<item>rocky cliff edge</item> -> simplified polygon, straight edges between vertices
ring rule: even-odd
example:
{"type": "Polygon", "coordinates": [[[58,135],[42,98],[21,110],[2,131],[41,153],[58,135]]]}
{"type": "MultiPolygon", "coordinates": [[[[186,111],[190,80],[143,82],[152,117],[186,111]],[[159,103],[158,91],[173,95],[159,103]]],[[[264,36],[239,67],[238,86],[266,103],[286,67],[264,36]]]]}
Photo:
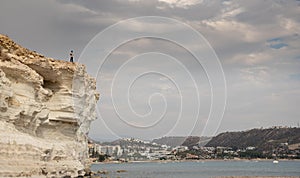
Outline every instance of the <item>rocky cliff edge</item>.
{"type": "Polygon", "coordinates": [[[65,175],[69,175],[73,177],[80,175],[83,169],[88,166],[87,157],[87,134],[89,130],[90,123],[96,118],[95,108],[99,95],[96,91],[96,84],[95,79],[91,78],[86,72],[84,65],[48,58],[42,55],[22,47],[14,42],[6,36],[0,34],[0,177],[23,177],[35,175],[49,177],[60,177],[65,175]]]}

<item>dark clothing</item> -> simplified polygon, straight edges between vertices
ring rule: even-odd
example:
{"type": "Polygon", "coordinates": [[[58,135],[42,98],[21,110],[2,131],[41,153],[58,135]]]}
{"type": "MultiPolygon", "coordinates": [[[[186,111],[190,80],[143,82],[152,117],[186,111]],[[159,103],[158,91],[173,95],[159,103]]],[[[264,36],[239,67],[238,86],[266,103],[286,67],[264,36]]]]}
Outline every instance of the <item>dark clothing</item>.
{"type": "Polygon", "coordinates": [[[70,62],[73,62],[73,51],[71,51],[70,56],[70,62]]]}

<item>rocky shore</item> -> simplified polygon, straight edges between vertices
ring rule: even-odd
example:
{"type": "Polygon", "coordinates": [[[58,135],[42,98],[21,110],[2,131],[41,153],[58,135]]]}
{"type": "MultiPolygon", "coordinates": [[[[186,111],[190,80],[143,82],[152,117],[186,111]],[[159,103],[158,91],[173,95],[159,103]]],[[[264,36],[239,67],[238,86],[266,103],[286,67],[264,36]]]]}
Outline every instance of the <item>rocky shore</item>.
{"type": "MultiPolygon", "coordinates": [[[[121,178],[123,173],[127,173],[127,170],[117,170],[113,172],[110,172],[106,170],[99,170],[95,172],[92,171],[88,168],[87,167],[84,171],[84,175],[80,175],[76,178],[95,178],[110,177],[110,174],[115,173],[120,174],[119,178],[121,178]]],[[[64,178],[71,178],[71,176],[64,176],[64,178]]],[[[81,173],[80,171],[79,175],[81,173]]]]}

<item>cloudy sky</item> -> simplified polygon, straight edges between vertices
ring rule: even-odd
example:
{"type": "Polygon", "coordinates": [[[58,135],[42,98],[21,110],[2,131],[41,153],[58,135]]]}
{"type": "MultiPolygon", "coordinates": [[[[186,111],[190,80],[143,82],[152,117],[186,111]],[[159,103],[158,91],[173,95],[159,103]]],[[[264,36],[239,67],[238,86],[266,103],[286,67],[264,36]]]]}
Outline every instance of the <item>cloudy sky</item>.
{"type": "Polygon", "coordinates": [[[97,86],[101,96],[98,106],[98,118],[91,127],[90,136],[95,139],[102,140],[113,139],[117,137],[136,137],[148,139],[169,135],[213,135],[221,132],[279,125],[284,126],[296,126],[300,121],[299,105],[300,101],[300,0],[246,0],[242,1],[222,0],[125,0],[86,1],[82,0],[29,0],[25,1],[9,0],[2,0],[0,7],[0,33],[6,34],[20,44],[47,56],[68,61],[68,53],[72,48],[75,52],[75,60],[87,65],[88,72],[97,78],[97,86]],[[145,16],[156,16],[165,17],[187,26],[199,32],[200,41],[190,35],[194,33],[186,30],[182,25],[177,26],[167,22],[135,20],[131,23],[127,23],[126,19],[142,17],[145,16]],[[145,34],[153,33],[157,36],[173,35],[178,40],[174,42],[161,38],[133,38],[128,41],[117,41],[128,35],[145,34]],[[126,22],[121,26],[116,25],[122,32],[112,32],[105,36],[97,35],[110,26],[121,21],[126,22]],[[111,42],[118,42],[118,47],[111,51],[104,62],[103,56],[111,42]],[[215,63],[213,71],[205,64],[219,60],[222,68],[215,63]],[[199,64],[193,52],[203,54],[199,64]],[[226,101],[224,116],[219,118],[222,114],[222,106],[224,97],[226,101]],[[216,56],[210,58],[204,54],[215,52],[216,56]],[[224,73],[226,86],[222,85],[223,78],[218,75],[224,73]],[[179,40],[187,46],[182,46],[179,40]]]}

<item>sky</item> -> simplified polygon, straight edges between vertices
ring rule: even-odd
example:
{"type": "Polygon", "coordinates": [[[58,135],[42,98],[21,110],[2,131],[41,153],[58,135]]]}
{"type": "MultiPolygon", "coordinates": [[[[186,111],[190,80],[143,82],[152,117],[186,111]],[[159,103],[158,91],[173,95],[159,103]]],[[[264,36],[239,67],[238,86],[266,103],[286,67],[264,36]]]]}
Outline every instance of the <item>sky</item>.
{"type": "Polygon", "coordinates": [[[150,139],[171,135],[185,136],[190,135],[210,136],[227,131],[236,131],[254,128],[278,126],[297,126],[300,121],[299,105],[300,101],[300,0],[243,0],[239,1],[227,0],[94,0],[87,1],[81,0],[29,0],[25,1],[9,0],[2,0],[0,7],[0,33],[7,35],[22,46],[50,57],[62,60],[68,60],[70,50],[74,50],[75,61],[85,64],[89,74],[96,78],[98,90],[101,96],[97,106],[97,120],[92,123],[89,136],[96,140],[110,140],[120,137],[130,137],[150,139]]]}

